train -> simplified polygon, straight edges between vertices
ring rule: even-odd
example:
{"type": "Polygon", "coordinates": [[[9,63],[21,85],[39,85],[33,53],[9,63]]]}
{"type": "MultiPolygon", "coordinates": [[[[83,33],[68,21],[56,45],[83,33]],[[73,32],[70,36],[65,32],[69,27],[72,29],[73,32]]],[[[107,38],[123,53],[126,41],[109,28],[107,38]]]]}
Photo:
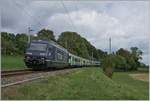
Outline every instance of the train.
{"type": "Polygon", "coordinates": [[[75,55],[71,53],[66,49],[60,45],[53,41],[39,40],[32,40],[28,45],[27,49],[25,50],[24,61],[27,68],[38,69],[56,68],[75,67],[79,67],[94,66],[98,66],[100,65],[100,61],[96,61],[83,58],[75,55]]]}

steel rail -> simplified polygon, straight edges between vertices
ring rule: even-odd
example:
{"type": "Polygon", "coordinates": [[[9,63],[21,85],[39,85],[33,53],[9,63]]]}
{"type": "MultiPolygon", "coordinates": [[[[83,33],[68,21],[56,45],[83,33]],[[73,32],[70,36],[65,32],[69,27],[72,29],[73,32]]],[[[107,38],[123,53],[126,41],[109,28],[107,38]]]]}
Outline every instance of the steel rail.
{"type": "Polygon", "coordinates": [[[31,73],[35,72],[30,69],[25,69],[23,70],[13,70],[5,71],[1,71],[1,77],[5,77],[17,75],[21,75],[31,73]]]}
{"type": "Polygon", "coordinates": [[[2,73],[6,73],[11,72],[24,71],[28,71],[33,69],[19,69],[17,70],[4,70],[0,72],[2,73]]]}
{"type": "MultiPolygon", "coordinates": [[[[1,74],[2,77],[6,77],[7,80],[7,75],[9,78],[9,76],[13,77],[14,76],[15,77],[20,75],[27,74],[28,75],[30,73],[33,74],[31,73],[35,73],[39,74],[37,73],[50,72],[56,72],[66,70],[64,69],[68,70],[68,68],[65,68],[61,69],[57,69],[50,71],[34,71],[30,69],[29,71],[26,70],[28,69],[24,70],[17,70],[17,73],[15,70],[8,72],[7,70],[6,74],[1,74]],[[30,72],[28,74],[27,71],[28,72],[30,72]],[[20,71],[22,72],[19,72],[20,71]]],[[[31,78],[26,78],[28,79],[21,80],[14,82],[1,85],[1,88],[3,88],[15,85],[21,84],[25,82],[34,81],[32,80],[40,79],[46,76],[42,75],[39,75],[39,76],[31,78]]],[[[74,68],[69,68],[72,69],[76,69],[74,68]]],[[[5,73],[4,71],[3,73],[5,73]]]]}
{"type": "Polygon", "coordinates": [[[20,84],[25,82],[32,81],[34,80],[43,78],[45,76],[38,76],[40,77],[30,78],[32,79],[27,79],[15,82],[7,84],[1,85],[1,88],[3,88],[14,85],[20,84]]]}

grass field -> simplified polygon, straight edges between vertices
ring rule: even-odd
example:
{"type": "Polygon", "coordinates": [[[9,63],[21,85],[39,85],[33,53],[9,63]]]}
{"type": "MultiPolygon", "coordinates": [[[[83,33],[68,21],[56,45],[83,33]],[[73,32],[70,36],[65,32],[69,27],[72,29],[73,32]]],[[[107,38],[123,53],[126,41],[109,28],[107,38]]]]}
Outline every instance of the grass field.
{"type": "Polygon", "coordinates": [[[1,56],[1,69],[4,70],[8,70],[17,69],[21,69],[25,68],[25,63],[24,65],[23,57],[21,56],[1,56]]]}
{"type": "Polygon", "coordinates": [[[41,100],[58,99],[78,99],[80,100],[85,99],[83,100],[91,99],[89,100],[97,99],[106,100],[104,99],[111,100],[121,99],[123,100],[127,99],[129,100],[136,99],[140,99],[140,100],[144,99],[148,100],[149,93],[148,82],[141,81],[132,79],[128,74],[130,73],[118,72],[114,74],[112,79],[109,78],[105,76],[100,68],[82,68],[72,73],[54,76],[50,76],[47,78],[40,80],[39,80],[25,84],[18,86],[4,89],[3,88],[1,93],[2,95],[2,99],[15,99],[13,100],[19,99],[34,100],[38,100],[43,99],[41,100]]]}

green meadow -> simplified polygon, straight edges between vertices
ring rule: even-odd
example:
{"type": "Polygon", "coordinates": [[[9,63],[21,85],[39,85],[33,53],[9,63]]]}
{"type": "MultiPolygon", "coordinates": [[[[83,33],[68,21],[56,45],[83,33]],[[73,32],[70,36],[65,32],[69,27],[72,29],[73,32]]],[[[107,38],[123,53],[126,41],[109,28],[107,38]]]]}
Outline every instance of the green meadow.
{"type": "Polygon", "coordinates": [[[76,99],[81,100],[131,100],[148,100],[149,98],[149,83],[144,81],[136,80],[127,75],[133,73],[131,72],[116,72],[111,79],[104,75],[104,74],[101,68],[82,68],[78,69],[74,72],[67,74],[51,76],[44,78],[45,79],[38,80],[24,84],[13,87],[2,89],[2,99],[13,100],[23,100],[21,99],[28,100],[51,100],[49,99],[56,100],[61,100],[59,99],[68,100],[76,99]]]}
{"type": "Polygon", "coordinates": [[[22,69],[26,68],[25,64],[24,63],[23,56],[6,56],[2,55],[1,58],[1,69],[4,70],[11,70],[18,69],[22,69]]]}

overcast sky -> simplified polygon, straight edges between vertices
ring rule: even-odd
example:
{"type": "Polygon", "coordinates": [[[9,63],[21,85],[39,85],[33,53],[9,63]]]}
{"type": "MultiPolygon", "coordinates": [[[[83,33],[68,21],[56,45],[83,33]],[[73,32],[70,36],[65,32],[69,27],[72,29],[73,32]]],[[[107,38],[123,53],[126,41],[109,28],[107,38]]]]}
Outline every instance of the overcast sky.
{"type": "Polygon", "coordinates": [[[11,32],[16,33],[27,33],[27,28],[30,26],[33,30],[32,35],[43,28],[46,28],[54,31],[56,37],[57,39],[61,32],[66,31],[74,31],[78,32],[81,36],[86,38],[89,41],[97,48],[101,49],[108,52],[108,38],[111,37],[112,39],[112,50],[115,51],[122,47],[123,48],[128,49],[133,46],[137,46],[139,48],[143,51],[143,62],[148,64],[149,60],[149,55],[148,50],[149,52],[150,18],[150,1],[102,1],[94,0],[96,1],[83,0],[65,1],[35,0],[0,0],[1,14],[1,31],[11,32]]]}

